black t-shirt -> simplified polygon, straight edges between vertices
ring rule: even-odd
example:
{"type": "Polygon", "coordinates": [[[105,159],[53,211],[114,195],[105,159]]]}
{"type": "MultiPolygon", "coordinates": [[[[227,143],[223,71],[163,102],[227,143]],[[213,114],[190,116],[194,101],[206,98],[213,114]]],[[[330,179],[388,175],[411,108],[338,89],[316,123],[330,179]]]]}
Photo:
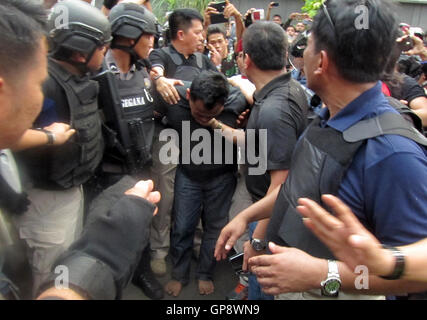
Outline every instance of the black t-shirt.
{"type": "MultiPolygon", "coordinates": [[[[288,170],[290,167],[291,157],[298,138],[305,129],[308,109],[307,100],[303,89],[295,80],[291,79],[291,74],[287,73],[276,78],[262,88],[262,90],[254,94],[254,104],[248,122],[246,134],[247,135],[246,144],[251,139],[248,139],[249,129],[255,129],[256,140],[255,149],[255,154],[259,156],[259,129],[265,129],[267,138],[266,149],[266,172],[262,175],[257,175],[251,174],[251,167],[259,166],[248,163],[249,168],[246,178],[246,186],[255,202],[264,197],[270,185],[270,170],[288,170]]],[[[246,146],[246,152],[254,152],[253,148],[246,146]]],[[[246,159],[247,163],[250,156],[247,154],[246,159]]]]}
{"type": "Polygon", "coordinates": [[[426,97],[425,91],[424,90],[418,83],[415,79],[407,75],[405,75],[403,79],[402,88],[402,99],[408,101],[409,104],[412,100],[413,100],[419,97],[426,97]]]}
{"type": "MultiPolygon", "coordinates": [[[[188,175],[194,179],[203,180],[210,178],[229,171],[234,171],[237,167],[237,152],[236,148],[231,142],[227,142],[220,134],[215,132],[211,129],[202,126],[192,117],[189,102],[186,98],[186,90],[191,84],[186,81],[184,86],[176,86],[181,97],[180,101],[175,105],[167,105],[163,103],[167,109],[168,124],[178,133],[180,154],[179,160],[179,164],[188,175]],[[190,156],[195,148],[199,148],[197,154],[203,158],[203,163],[197,164],[193,162],[194,158],[190,156]],[[200,132],[208,133],[206,137],[197,136],[192,134],[198,129],[204,129],[200,132]],[[227,154],[227,160],[225,151],[227,147],[233,151],[231,155],[227,154]],[[189,141],[190,137],[195,140],[197,141],[189,141]],[[190,147],[184,148],[183,143],[190,147]],[[209,149],[210,154],[204,152],[209,149]],[[190,133],[189,137],[185,132],[190,133]],[[221,144],[217,143],[221,140],[221,144]],[[202,148],[204,145],[206,149],[202,148]]],[[[216,117],[218,120],[231,127],[235,127],[235,122],[238,116],[248,107],[247,102],[240,90],[234,88],[230,88],[230,94],[225,104],[224,109],[220,115],[216,117]]]]}

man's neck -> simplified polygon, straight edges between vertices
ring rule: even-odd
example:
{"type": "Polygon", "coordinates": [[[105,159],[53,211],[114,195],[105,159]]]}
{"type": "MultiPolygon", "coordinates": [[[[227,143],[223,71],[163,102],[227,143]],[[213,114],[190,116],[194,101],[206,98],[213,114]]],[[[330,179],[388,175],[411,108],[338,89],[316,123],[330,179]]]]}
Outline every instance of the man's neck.
{"type": "Polygon", "coordinates": [[[182,54],[187,59],[188,59],[190,55],[194,53],[195,52],[189,52],[188,48],[182,43],[180,41],[176,40],[172,40],[171,42],[173,46],[176,50],[178,52],[182,54]]]}
{"type": "Polygon", "coordinates": [[[376,85],[376,82],[364,83],[362,84],[349,82],[345,80],[341,79],[340,81],[331,81],[324,87],[325,89],[320,92],[316,92],[329,110],[330,118],[332,118],[340,111],[344,108],[350,103],[366,91],[372,88],[376,85]]]}
{"type": "Polygon", "coordinates": [[[256,89],[257,92],[262,91],[263,87],[276,78],[286,73],[285,69],[281,70],[276,70],[264,71],[257,69],[259,70],[254,70],[250,76],[248,75],[249,80],[255,85],[256,89]]]}
{"type": "Polygon", "coordinates": [[[131,58],[130,54],[122,50],[118,49],[112,49],[112,54],[117,66],[122,73],[128,73],[131,67],[131,58]]]}
{"type": "Polygon", "coordinates": [[[83,76],[85,73],[80,70],[77,66],[74,65],[64,61],[54,59],[55,62],[61,66],[67,71],[72,74],[78,76],[83,76]]]}

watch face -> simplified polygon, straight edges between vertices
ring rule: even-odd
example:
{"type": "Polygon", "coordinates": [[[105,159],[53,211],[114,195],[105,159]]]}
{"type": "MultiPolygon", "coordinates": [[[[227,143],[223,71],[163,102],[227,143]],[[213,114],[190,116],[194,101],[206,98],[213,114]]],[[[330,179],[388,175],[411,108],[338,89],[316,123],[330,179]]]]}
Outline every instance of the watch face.
{"type": "Polygon", "coordinates": [[[255,251],[261,251],[265,249],[266,247],[264,243],[264,241],[256,239],[253,239],[251,243],[252,246],[255,251]]]}
{"type": "Polygon", "coordinates": [[[327,280],[324,286],[324,289],[327,293],[332,295],[338,293],[339,289],[340,289],[341,285],[340,281],[339,281],[335,279],[330,279],[328,280],[327,280]]]}

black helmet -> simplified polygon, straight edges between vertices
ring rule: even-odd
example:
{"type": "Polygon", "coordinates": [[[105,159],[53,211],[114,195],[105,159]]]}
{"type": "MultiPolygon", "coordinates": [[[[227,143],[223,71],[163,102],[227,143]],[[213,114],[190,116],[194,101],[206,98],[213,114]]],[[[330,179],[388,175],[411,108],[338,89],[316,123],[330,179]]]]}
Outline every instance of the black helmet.
{"type": "Polygon", "coordinates": [[[48,29],[49,49],[50,55],[59,60],[63,60],[67,61],[69,57],[66,52],[75,51],[92,56],[96,48],[109,43],[112,39],[110,26],[108,20],[100,10],[83,1],[77,0],[64,0],[56,4],[51,10],[48,20],[48,29]]]}
{"type": "Polygon", "coordinates": [[[110,22],[113,36],[119,36],[131,39],[138,39],[145,33],[155,35],[159,32],[157,20],[153,14],[142,6],[134,3],[120,3],[112,8],[108,18],[110,22]]]}

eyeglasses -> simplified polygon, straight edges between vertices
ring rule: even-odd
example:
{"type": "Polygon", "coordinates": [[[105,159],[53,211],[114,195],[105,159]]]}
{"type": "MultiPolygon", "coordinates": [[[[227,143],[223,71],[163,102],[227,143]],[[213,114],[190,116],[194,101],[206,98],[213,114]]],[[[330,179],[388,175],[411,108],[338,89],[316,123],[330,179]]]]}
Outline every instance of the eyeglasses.
{"type": "Polygon", "coordinates": [[[334,33],[336,36],[335,25],[329,13],[327,8],[327,4],[328,0],[327,0],[322,3],[322,9],[330,25],[331,26],[334,33]]]}

